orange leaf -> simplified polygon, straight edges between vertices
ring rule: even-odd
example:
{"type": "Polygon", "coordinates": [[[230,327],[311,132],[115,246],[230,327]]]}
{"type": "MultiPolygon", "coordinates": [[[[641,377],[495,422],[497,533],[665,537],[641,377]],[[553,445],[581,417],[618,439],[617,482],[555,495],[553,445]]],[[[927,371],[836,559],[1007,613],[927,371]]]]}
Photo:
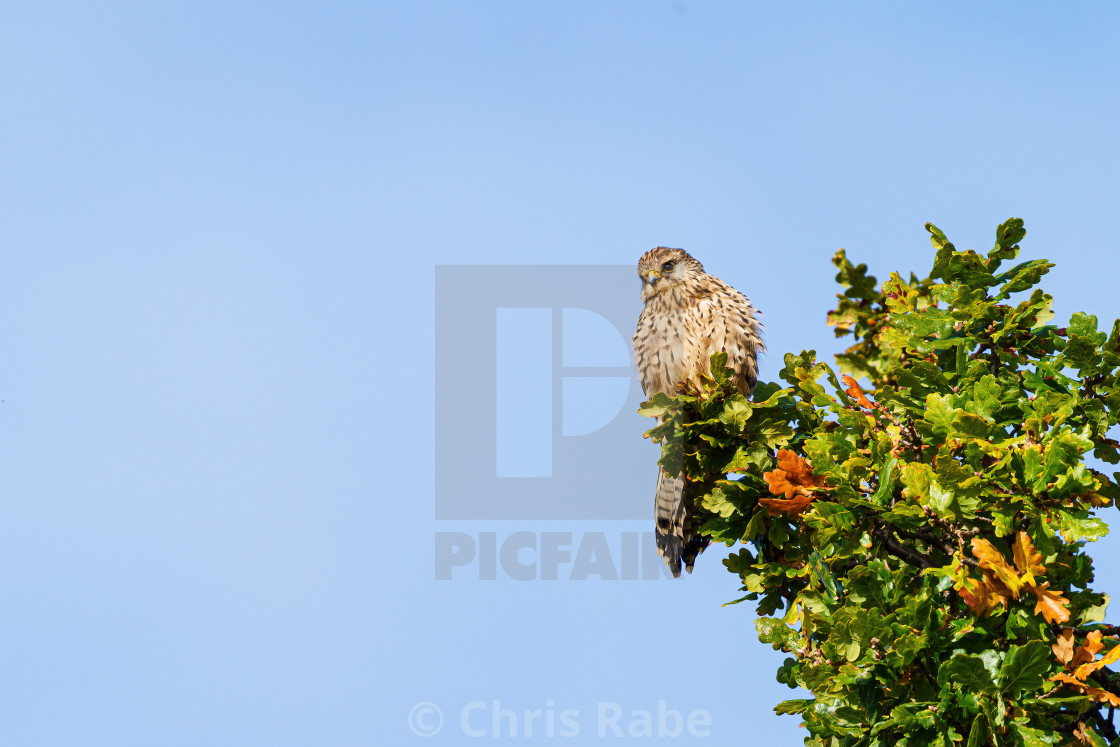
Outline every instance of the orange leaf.
{"type": "Polygon", "coordinates": [[[1005,585],[989,571],[985,570],[983,573],[984,581],[990,593],[995,598],[995,603],[1005,606],[1009,606],[1011,601],[1015,597],[1005,585]]]}
{"type": "Polygon", "coordinates": [[[1051,676],[1049,680],[1066,684],[1076,689],[1082,690],[1085,686],[1085,684],[1074,677],[1062,671],[1051,676]]]}
{"type": "Polygon", "coordinates": [[[1088,633],[1086,637],[1086,642],[1081,647],[1077,648],[1072,659],[1066,667],[1073,671],[1086,662],[1092,662],[1098,653],[1103,649],[1102,634],[1100,630],[1095,630],[1088,633]]]}
{"type": "Polygon", "coordinates": [[[1102,689],[1091,687],[1085,687],[1085,692],[1092,701],[1106,703],[1114,707],[1120,707],[1120,696],[1113,694],[1102,689]]]}
{"type": "Polygon", "coordinates": [[[792,451],[787,449],[780,449],[776,454],[779,469],[785,471],[789,480],[797,484],[809,487],[817,487],[819,480],[813,475],[809,462],[792,451]]]}
{"type": "Polygon", "coordinates": [[[764,473],[763,477],[767,484],[771,493],[775,495],[785,495],[787,500],[790,499],[801,490],[787,479],[787,475],[785,470],[777,469],[772,471],[764,473]]]}
{"type": "Polygon", "coordinates": [[[766,508],[770,515],[776,515],[780,513],[784,513],[788,515],[794,515],[798,514],[807,508],[813,502],[813,497],[805,494],[801,494],[796,497],[791,499],[782,499],[778,498],[770,499],[760,499],[759,504],[766,508]]]}
{"type": "Polygon", "coordinates": [[[1074,729],[1072,733],[1075,738],[1077,744],[1085,745],[1087,747],[1092,747],[1093,744],[1088,732],[1088,728],[1083,721],[1079,721],[1074,729]]]}
{"type": "Polygon", "coordinates": [[[813,476],[810,463],[789,449],[779,449],[776,454],[778,465],[777,469],[764,473],[763,477],[767,484],[771,494],[784,496],[784,499],[761,499],[760,504],[767,508],[770,514],[784,513],[792,515],[799,513],[809,506],[813,499],[812,491],[825,488],[823,479],[813,476]]]}
{"type": "Polygon", "coordinates": [[[1049,582],[1039,586],[1026,587],[1030,592],[1036,596],[1037,601],[1034,611],[1035,615],[1041,613],[1050,624],[1067,622],[1070,618],[1070,614],[1067,608],[1070,601],[1063,597],[1061,592],[1053,592],[1048,590],[1049,582]]]}
{"type": "Polygon", "coordinates": [[[1042,555],[1036,549],[1025,531],[1020,531],[1017,535],[1013,547],[1013,556],[1015,564],[1023,578],[1023,582],[1030,586],[1035,586],[1035,574],[1041,575],[1045,573],[1045,566],[1041,565],[1042,555]]]}
{"type": "Polygon", "coordinates": [[[1107,703],[1115,707],[1120,707],[1120,697],[1101,689],[1089,686],[1069,675],[1064,673],[1059,673],[1048,678],[1052,681],[1063,683],[1089,697],[1091,701],[1098,702],[1107,703]]]}
{"type": "Polygon", "coordinates": [[[764,479],[768,484],[770,492],[775,495],[784,495],[787,500],[791,499],[796,495],[808,495],[812,489],[819,487],[820,480],[812,474],[810,464],[791,450],[781,449],[776,453],[778,465],[776,469],[763,474],[764,479]]]}
{"type": "Polygon", "coordinates": [[[1000,606],[1008,606],[1011,597],[1005,586],[985,570],[983,580],[978,581],[966,576],[954,586],[972,612],[977,616],[991,612],[1000,606]]]}
{"type": "Polygon", "coordinates": [[[1057,638],[1057,642],[1052,646],[1052,650],[1058,662],[1064,665],[1069,663],[1073,659],[1074,651],[1074,630],[1071,628],[1064,628],[1057,638]]]}
{"type": "MultiPolygon", "coordinates": [[[[1120,644],[1114,647],[1105,656],[1098,660],[1082,664],[1078,666],[1074,674],[1079,680],[1084,680],[1095,671],[1114,662],[1120,658],[1120,644]]],[[[1100,633],[1100,631],[1092,631],[1095,633],[1100,633]]]]}
{"type": "Polygon", "coordinates": [[[1107,654],[1099,660],[1098,664],[1101,666],[1106,666],[1120,660],[1120,643],[1111,649],[1108,654],[1107,654]]]}
{"type": "Polygon", "coordinates": [[[1066,664],[1067,669],[1077,668],[1073,674],[1059,673],[1052,676],[1050,680],[1063,683],[1078,690],[1095,702],[1107,703],[1114,707],[1120,707],[1120,697],[1104,690],[1087,685],[1084,681],[1097,670],[1120,659],[1120,645],[1115,646],[1099,660],[1094,660],[1096,654],[1103,649],[1102,632],[1097,630],[1089,633],[1086,637],[1086,643],[1076,651],[1071,661],[1066,664]]]}
{"type": "Polygon", "coordinates": [[[860,406],[869,409],[874,407],[873,403],[866,397],[857,382],[850,375],[843,375],[841,381],[846,387],[845,392],[854,399],[855,399],[860,406]]]}
{"type": "Polygon", "coordinates": [[[957,587],[957,591],[972,613],[978,616],[987,612],[995,606],[994,602],[985,583],[969,578],[957,587]]]}
{"type": "Polygon", "coordinates": [[[973,555],[979,560],[981,568],[991,570],[1007,588],[1013,598],[1018,598],[1023,584],[1015,570],[1007,561],[1000,551],[990,541],[975,536],[971,542],[973,555]]]}

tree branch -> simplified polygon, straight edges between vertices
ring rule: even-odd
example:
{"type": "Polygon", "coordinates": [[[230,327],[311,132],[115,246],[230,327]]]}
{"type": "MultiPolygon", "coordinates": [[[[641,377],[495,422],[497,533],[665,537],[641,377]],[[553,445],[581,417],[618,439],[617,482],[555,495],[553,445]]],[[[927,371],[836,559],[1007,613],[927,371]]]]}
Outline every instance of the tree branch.
{"type": "MultiPolygon", "coordinates": [[[[892,527],[893,531],[908,538],[921,540],[935,547],[950,557],[954,556],[954,550],[941,539],[928,532],[924,531],[904,530],[892,527]]],[[[967,565],[976,568],[980,567],[978,561],[962,554],[961,559],[967,565]]]]}
{"type": "Polygon", "coordinates": [[[895,539],[892,533],[893,528],[886,524],[879,524],[875,530],[875,535],[882,539],[885,547],[891,554],[923,570],[937,565],[927,556],[902,544],[895,539]]]}

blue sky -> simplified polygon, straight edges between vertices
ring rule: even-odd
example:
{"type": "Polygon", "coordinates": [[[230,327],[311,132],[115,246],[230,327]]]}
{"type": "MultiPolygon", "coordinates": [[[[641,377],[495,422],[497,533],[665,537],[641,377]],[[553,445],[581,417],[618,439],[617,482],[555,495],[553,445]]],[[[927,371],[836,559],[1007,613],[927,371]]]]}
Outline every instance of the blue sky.
{"type": "MultiPolygon", "coordinates": [[[[760,375],[772,379],[785,351],[840,349],[823,320],[835,294],[830,256],[841,245],[876,273],[927,269],[933,256],[922,224],[936,222],[959,247],[990,248],[996,224],[1013,215],[1027,221],[1023,254],[1058,263],[1045,282],[1060,321],[1083,309],[1109,323],[1120,315],[1116,278],[1120,9],[1106,3],[778,3],[656,2],[8,3],[0,13],[0,341],[0,506],[1,743],[15,745],[348,745],[417,743],[407,717],[417,702],[435,703],[446,719],[433,744],[469,743],[493,710],[577,712],[582,742],[593,741],[600,703],[632,711],[706,711],[711,735],[667,740],[800,743],[797,721],[770,711],[789,691],[772,681],[781,656],[756,641],[750,606],[721,607],[738,589],[711,550],[682,581],[478,581],[478,569],[435,581],[435,533],[598,532],[610,537],[650,530],[646,520],[467,521],[435,520],[434,429],[460,427],[467,444],[479,425],[458,422],[455,398],[437,414],[434,390],[474,397],[434,365],[436,265],[629,265],[653,245],[684,246],[763,310],[769,350],[760,375]]],[[[1099,589],[1120,587],[1118,539],[1097,547],[1099,589]]],[[[654,452],[634,468],[635,501],[652,498],[654,452]]],[[[630,415],[623,427],[638,440],[644,423],[630,415]]],[[[465,480],[463,496],[485,501],[486,493],[465,480]]],[[[637,279],[617,289],[636,305],[637,279]]],[[[462,372],[487,364],[467,355],[462,372]]],[[[589,470],[588,491],[606,479],[589,470]]]]}

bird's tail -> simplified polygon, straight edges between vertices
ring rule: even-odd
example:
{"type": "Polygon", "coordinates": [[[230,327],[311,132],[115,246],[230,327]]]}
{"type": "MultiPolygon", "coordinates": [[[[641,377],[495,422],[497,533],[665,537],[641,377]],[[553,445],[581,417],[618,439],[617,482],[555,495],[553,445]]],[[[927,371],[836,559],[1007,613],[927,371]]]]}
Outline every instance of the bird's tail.
{"type": "Polygon", "coordinates": [[[680,577],[682,561],[690,574],[696,558],[710,542],[701,535],[692,511],[692,497],[683,476],[672,478],[659,469],[655,500],[656,542],[659,555],[664,558],[674,577],[680,577]]]}

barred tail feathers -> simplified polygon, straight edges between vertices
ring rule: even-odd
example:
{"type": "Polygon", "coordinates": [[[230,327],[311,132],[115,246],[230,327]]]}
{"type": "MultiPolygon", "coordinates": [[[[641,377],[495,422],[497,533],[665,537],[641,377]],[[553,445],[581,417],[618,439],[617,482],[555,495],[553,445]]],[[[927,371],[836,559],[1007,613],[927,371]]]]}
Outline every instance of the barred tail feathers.
{"type": "Polygon", "coordinates": [[[663,557],[674,577],[680,577],[682,561],[687,572],[691,573],[696,558],[710,542],[701,535],[692,512],[692,496],[683,477],[670,477],[659,468],[655,500],[655,520],[656,542],[659,555],[663,557]]]}

